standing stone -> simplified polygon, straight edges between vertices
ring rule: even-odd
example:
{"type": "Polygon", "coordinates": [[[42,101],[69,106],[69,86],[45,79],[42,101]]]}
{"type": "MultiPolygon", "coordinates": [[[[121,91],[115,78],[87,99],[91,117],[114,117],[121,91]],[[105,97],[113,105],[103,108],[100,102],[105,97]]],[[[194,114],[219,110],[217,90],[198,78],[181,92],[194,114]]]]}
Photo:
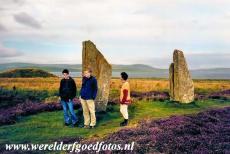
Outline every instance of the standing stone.
{"type": "Polygon", "coordinates": [[[173,102],[174,96],[174,72],[173,74],[174,70],[174,63],[171,63],[170,67],[169,68],[169,79],[170,93],[170,100],[172,100],[173,102]]]}
{"type": "Polygon", "coordinates": [[[170,96],[171,100],[177,101],[181,103],[189,103],[193,101],[194,101],[194,87],[193,82],[190,75],[185,58],[182,51],[176,50],[174,50],[173,57],[173,62],[170,66],[169,70],[170,92],[170,96]]]}
{"type": "Polygon", "coordinates": [[[85,41],[83,42],[82,59],[82,71],[87,70],[85,69],[91,68],[93,72],[93,74],[92,75],[96,77],[98,84],[98,90],[97,97],[95,101],[96,109],[96,111],[105,111],[107,106],[109,95],[110,85],[110,81],[112,74],[112,67],[107,61],[104,57],[96,47],[96,45],[94,45],[94,43],[89,40],[90,41],[85,41]]]}

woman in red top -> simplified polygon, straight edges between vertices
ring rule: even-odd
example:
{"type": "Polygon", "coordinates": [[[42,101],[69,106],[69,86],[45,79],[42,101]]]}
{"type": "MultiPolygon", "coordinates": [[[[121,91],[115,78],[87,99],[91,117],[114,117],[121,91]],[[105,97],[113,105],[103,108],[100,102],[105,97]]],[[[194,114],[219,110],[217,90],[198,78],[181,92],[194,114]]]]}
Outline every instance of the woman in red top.
{"type": "Polygon", "coordinates": [[[128,76],[128,74],[124,72],[121,73],[122,88],[121,86],[120,97],[120,111],[123,117],[124,117],[124,121],[120,123],[120,126],[126,126],[128,123],[128,105],[129,105],[131,101],[130,94],[130,86],[128,80],[127,82],[128,76]]]}

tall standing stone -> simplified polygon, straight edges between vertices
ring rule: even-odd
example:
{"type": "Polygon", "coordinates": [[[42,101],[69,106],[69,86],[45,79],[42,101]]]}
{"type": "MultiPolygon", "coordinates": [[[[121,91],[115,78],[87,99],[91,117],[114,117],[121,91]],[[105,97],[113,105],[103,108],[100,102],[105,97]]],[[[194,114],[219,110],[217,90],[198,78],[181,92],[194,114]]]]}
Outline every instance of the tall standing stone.
{"type": "Polygon", "coordinates": [[[169,69],[169,79],[170,93],[170,100],[173,100],[174,98],[174,72],[173,74],[174,70],[174,63],[171,63],[169,69]]]}
{"type": "Polygon", "coordinates": [[[183,52],[179,50],[174,50],[173,57],[173,63],[171,64],[169,69],[170,95],[171,100],[177,101],[181,103],[189,103],[193,101],[194,101],[194,87],[193,82],[190,75],[185,58],[183,52]]]}
{"type": "Polygon", "coordinates": [[[95,76],[97,80],[98,84],[98,91],[97,96],[95,101],[96,107],[96,111],[105,111],[107,106],[109,95],[110,85],[110,81],[112,74],[112,67],[107,61],[101,53],[96,47],[96,45],[94,45],[94,43],[89,40],[90,41],[85,41],[83,42],[82,59],[82,71],[87,70],[85,69],[91,68],[93,71],[93,76],[95,76]]]}

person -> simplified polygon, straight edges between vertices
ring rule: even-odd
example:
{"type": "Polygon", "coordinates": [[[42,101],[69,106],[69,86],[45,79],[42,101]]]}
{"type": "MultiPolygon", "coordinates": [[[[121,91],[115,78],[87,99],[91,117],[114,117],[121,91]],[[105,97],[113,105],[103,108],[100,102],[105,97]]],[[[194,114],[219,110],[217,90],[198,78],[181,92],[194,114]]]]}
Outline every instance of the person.
{"type": "Polygon", "coordinates": [[[127,82],[128,78],[128,74],[126,72],[122,72],[121,75],[122,86],[120,92],[120,111],[124,119],[124,121],[120,123],[120,126],[127,126],[128,124],[129,115],[128,114],[128,106],[131,102],[130,91],[130,86],[128,80],[127,82]]]}
{"type": "Polygon", "coordinates": [[[91,129],[95,127],[96,123],[95,107],[95,103],[94,101],[96,98],[98,89],[96,77],[92,76],[92,70],[90,69],[83,71],[82,85],[80,93],[80,99],[83,111],[84,123],[84,128],[91,128],[91,129]]]}
{"type": "Polygon", "coordinates": [[[76,84],[73,78],[69,76],[69,71],[68,69],[64,69],[62,72],[63,78],[60,83],[59,94],[61,101],[60,101],[62,105],[64,114],[64,122],[65,126],[69,126],[70,125],[73,127],[77,126],[78,120],[78,119],[75,112],[74,111],[73,104],[73,100],[76,96],[77,90],[76,84]]]}

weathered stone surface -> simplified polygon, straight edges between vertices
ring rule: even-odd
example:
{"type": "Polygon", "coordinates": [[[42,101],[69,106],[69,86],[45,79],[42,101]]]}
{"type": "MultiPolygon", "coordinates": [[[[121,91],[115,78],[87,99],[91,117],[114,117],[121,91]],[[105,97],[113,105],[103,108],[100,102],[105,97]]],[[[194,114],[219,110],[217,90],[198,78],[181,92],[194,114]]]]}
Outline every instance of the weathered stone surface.
{"type": "Polygon", "coordinates": [[[170,93],[170,100],[173,100],[174,96],[174,72],[173,74],[174,70],[174,63],[171,63],[169,69],[169,79],[170,93]]]}
{"type": "Polygon", "coordinates": [[[88,68],[91,68],[93,71],[93,76],[95,76],[97,80],[98,84],[98,92],[97,97],[95,102],[96,106],[96,111],[105,111],[107,106],[109,94],[110,85],[110,81],[112,74],[112,67],[107,61],[104,57],[96,47],[93,42],[89,41],[85,41],[83,42],[82,59],[82,69],[83,71],[88,68]]]}
{"type": "Polygon", "coordinates": [[[181,103],[189,103],[193,101],[194,99],[194,87],[193,82],[190,75],[185,58],[183,52],[179,50],[174,50],[173,57],[173,63],[171,64],[169,69],[170,95],[171,100],[177,101],[181,103]]]}

